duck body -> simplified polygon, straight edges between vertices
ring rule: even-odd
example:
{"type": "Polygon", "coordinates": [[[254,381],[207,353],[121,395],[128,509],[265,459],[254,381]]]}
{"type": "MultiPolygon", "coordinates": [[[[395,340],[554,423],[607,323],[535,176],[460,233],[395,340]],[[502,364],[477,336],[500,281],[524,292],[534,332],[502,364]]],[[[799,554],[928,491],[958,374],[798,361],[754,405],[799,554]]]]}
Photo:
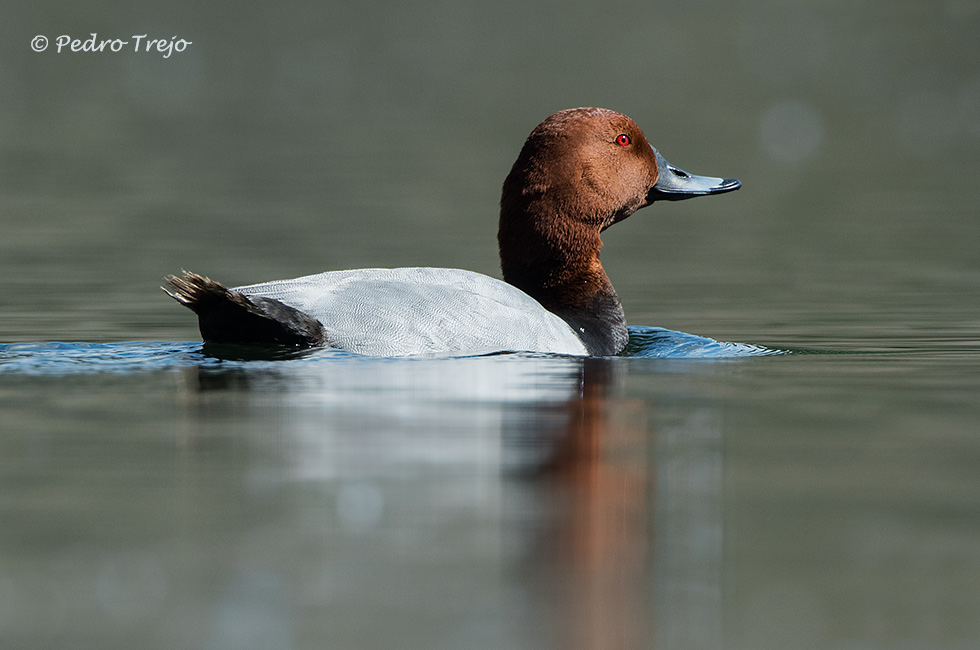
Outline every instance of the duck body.
{"type": "Polygon", "coordinates": [[[232,288],[192,273],[168,278],[171,296],[197,313],[205,342],[279,344],[309,347],[326,346],[372,356],[400,356],[515,351],[601,356],[618,354],[628,342],[626,319],[619,299],[599,260],[600,232],[658,200],[676,200],[731,191],[741,187],[738,180],[690,175],[668,164],[629,117],[605,108],[566,109],[549,117],[532,131],[505,181],[501,199],[498,238],[503,281],[462,269],[414,268],[347,270],[232,288]]]}
{"type": "Polygon", "coordinates": [[[395,268],[333,271],[287,280],[270,282],[230,289],[247,297],[272,298],[311,316],[324,325],[325,345],[370,356],[405,356],[427,354],[526,351],[572,355],[587,355],[586,346],[563,319],[543,308],[537,301],[508,283],[479,273],[458,269],[430,268],[395,268]]]}

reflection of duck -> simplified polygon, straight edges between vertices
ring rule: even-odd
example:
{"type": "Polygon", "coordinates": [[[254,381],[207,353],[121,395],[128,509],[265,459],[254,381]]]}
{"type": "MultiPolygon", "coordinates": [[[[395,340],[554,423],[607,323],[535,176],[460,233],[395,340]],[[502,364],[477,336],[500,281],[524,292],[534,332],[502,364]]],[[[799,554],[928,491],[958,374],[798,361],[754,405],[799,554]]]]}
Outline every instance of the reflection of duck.
{"type": "Polygon", "coordinates": [[[446,593],[467,603],[459,608],[469,615],[454,626],[466,635],[477,629],[513,630],[539,643],[495,643],[495,647],[625,648],[722,646],[722,435],[720,414],[696,389],[712,365],[700,365],[695,375],[678,374],[675,366],[614,359],[509,355],[431,359],[385,360],[314,351],[317,363],[233,364],[184,370],[185,444],[207,448],[217,436],[252,440],[260,452],[246,465],[258,477],[269,467],[283,468],[285,482],[300,481],[320,497],[296,506],[319,523],[332,497],[337,511],[327,519],[328,536],[293,511],[272,527],[289,536],[298,524],[327,577],[336,567],[382,567],[341,585],[330,583],[331,603],[356,602],[359,608],[379,584],[413,584],[411,600],[399,604],[410,629],[385,629],[407,635],[446,624],[446,593]],[[654,400],[628,391],[627,372],[656,387],[654,400]],[[373,541],[355,551],[338,533],[373,541]],[[224,410],[238,414],[231,422],[213,415],[224,410]]]}
{"type": "Polygon", "coordinates": [[[548,595],[553,620],[548,627],[553,647],[568,650],[604,648],[696,647],[722,648],[722,483],[721,428],[717,412],[700,404],[689,409],[667,400],[667,418],[650,402],[624,399],[618,375],[626,362],[618,359],[584,359],[580,397],[565,404],[568,415],[560,434],[553,437],[551,461],[540,466],[541,490],[554,507],[549,510],[548,523],[537,541],[534,561],[548,567],[537,574],[544,578],[536,587],[548,595]]]}
{"type": "Polygon", "coordinates": [[[375,356],[395,356],[447,352],[528,351],[583,355],[610,355],[622,351],[628,338],[624,313],[619,300],[599,260],[600,231],[657,200],[675,200],[739,189],[738,180],[692,176],[668,164],[629,117],[606,109],[578,107],[553,114],[532,131],[503,186],[498,237],[504,282],[465,270],[422,268],[348,270],[230,289],[195,274],[168,278],[175,299],[197,312],[204,341],[240,343],[282,343],[306,346],[327,346],[375,356]]]}
{"type": "Polygon", "coordinates": [[[541,543],[540,560],[553,566],[548,586],[557,605],[553,646],[571,650],[590,648],[646,648],[654,630],[647,616],[647,590],[655,586],[647,583],[651,575],[646,563],[652,536],[645,526],[651,496],[655,498],[654,477],[648,476],[647,453],[648,435],[639,403],[629,403],[617,397],[617,360],[584,359],[581,397],[566,404],[569,415],[563,435],[555,440],[551,461],[540,468],[548,492],[557,505],[541,543]]]}

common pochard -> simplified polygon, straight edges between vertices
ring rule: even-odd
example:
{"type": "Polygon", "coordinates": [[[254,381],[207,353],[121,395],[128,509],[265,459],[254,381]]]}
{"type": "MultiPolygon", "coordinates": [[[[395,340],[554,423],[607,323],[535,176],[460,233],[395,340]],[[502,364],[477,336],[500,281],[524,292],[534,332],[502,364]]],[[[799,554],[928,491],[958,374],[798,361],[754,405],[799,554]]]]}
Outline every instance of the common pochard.
{"type": "Polygon", "coordinates": [[[531,132],[503,185],[498,235],[503,281],[463,269],[411,268],[343,270],[228,289],[219,283],[193,273],[167,277],[171,296],[197,313],[204,342],[330,347],[373,356],[394,356],[515,351],[601,356],[619,354],[627,344],[628,332],[622,305],[600,262],[601,231],[658,200],[676,200],[737,190],[739,180],[696,176],[670,165],[648,142],[638,125],[625,115],[603,108],[574,108],[552,114],[531,132]]]}

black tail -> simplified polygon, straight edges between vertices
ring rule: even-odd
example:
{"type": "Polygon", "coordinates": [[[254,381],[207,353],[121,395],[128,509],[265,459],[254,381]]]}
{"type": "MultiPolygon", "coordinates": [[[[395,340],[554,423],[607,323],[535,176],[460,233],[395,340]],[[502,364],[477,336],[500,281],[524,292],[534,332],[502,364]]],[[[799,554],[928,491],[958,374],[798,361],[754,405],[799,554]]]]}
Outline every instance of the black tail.
{"type": "Polygon", "coordinates": [[[183,277],[169,276],[164,279],[173,290],[163,288],[169,295],[198,315],[200,332],[204,341],[209,343],[272,344],[302,347],[317,347],[326,345],[326,339],[322,323],[305,313],[274,299],[259,297],[251,297],[229,290],[221,284],[210,279],[184,270],[183,277]]]}

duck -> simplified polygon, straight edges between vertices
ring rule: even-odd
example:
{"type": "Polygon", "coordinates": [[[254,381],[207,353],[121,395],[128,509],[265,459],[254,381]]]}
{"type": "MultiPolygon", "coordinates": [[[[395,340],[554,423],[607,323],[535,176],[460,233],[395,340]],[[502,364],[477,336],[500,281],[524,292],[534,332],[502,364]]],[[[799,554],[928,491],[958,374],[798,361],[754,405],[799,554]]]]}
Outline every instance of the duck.
{"type": "Polygon", "coordinates": [[[196,314],[204,344],[278,345],[305,348],[325,347],[375,357],[518,352],[579,356],[615,356],[625,349],[629,336],[623,306],[600,261],[601,232],[653,203],[726,193],[741,188],[739,179],[692,175],[668,163],[629,116],[605,108],[583,107],[563,110],[549,116],[531,131],[503,184],[500,205],[498,240],[502,280],[468,270],[424,267],[342,270],[231,288],[192,271],[166,277],[164,291],[196,314]]]}

